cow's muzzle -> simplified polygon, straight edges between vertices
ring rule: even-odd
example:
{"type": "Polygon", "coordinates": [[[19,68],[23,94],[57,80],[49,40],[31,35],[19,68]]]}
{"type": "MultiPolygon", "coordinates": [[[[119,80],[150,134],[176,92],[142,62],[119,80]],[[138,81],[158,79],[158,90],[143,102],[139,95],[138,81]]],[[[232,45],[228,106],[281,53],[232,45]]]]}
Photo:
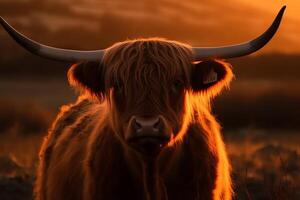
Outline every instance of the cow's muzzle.
{"type": "Polygon", "coordinates": [[[150,156],[155,156],[159,154],[163,147],[165,147],[170,140],[171,139],[171,135],[167,129],[166,123],[161,116],[141,117],[133,116],[129,124],[130,130],[127,135],[126,140],[130,146],[139,152],[145,155],[150,156]]]}

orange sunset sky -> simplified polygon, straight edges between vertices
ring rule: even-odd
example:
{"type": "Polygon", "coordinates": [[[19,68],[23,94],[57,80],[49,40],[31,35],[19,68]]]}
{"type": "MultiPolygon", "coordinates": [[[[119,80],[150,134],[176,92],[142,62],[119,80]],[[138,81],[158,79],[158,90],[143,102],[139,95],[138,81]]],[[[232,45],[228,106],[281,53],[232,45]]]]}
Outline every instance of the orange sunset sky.
{"type": "MultiPolygon", "coordinates": [[[[252,10],[257,12],[257,16],[260,17],[260,22],[256,21],[257,29],[253,28],[251,31],[251,36],[254,31],[256,32],[264,29],[264,28],[272,19],[276,12],[282,5],[286,5],[287,7],[285,15],[283,19],[281,27],[278,34],[266,49],[268,50],[275,51],[291,53],[300,53],[300,0],[263,0],[265,1],[257,0],[235,0],[252,10]]],[[[249,17],[245,16],[247,18],[249,17]]]]}
{"type": "MultiPolygon", "coordinates": [[[[70,48],[77,47],[86,49],[103,48],[108,46],[115,42],[129,38],[155,36],[164,37],[181,41],[196,46],[212,46],[233,44],[246,41],[256,37],[268,28],[279,10],[284,5],[288,5],[279,31],[271,43],[266,46],[263,50],[256,53],[258,55],[271,52],[288,53],[300,53],[300,0],[294,0],[180,0],[129,0],[125,1],[121,0],[21,0],[0,0],[0,14],[16,28],[30,37],[43,43],[54,46],[70,48]],[[63,28],[69,28],[77,35],[81,33],[75,30],[87,30],[93,33],[88,36],[83,34],[84,38],[80,36],[80,41],[72,41],[68,43],[69,37],[65,38],[65,42],[58,42],[53,33],[63,28]],[[112,29],[104,33],[100,33],[103,27],[103,16],[108,13],[111,16],[115,17],[117,25],[122,19],[132,25],[130,31],[126,30],[126,25],[123,29],[115,31],[112,29]],[[78,42],[82,44],[87,44],[87,40],[98,41],[91,44],[78,46],[78,42]],[[174,30],[175,27],[185,26],[182,29],[174,30]],[[160,28],[163,27],[170,30],[163,32],[160,28]],[[124,37],[114,37],[123,32],[124,37]],[[16,2],[19,8],[15,9],[13,2],[16,2]],[[161,27],[154,27],[153,24],[159,24],[161,27]],[[105,42],[108,38],[112,39],[108,42],[105,42]],[[39,28],[39,32],[33,28],[39,28]],[[38,9],[40,8],[43,1],[42,9],[38,9]],[[43,36],[46,33],[49,37],[43,36]],[[42,28],[44,26],[48,27],[46,29],[42,28]]],[[[0,31],[0,37],[8,38],[4,31],[0,31]]]]}

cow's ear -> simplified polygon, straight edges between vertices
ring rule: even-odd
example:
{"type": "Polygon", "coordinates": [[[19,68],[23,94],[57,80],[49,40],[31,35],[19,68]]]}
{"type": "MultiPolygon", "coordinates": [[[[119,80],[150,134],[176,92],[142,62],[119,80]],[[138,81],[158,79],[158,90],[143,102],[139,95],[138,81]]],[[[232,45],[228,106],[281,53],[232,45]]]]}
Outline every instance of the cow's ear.
{"type": "Polygon", "coordinates": [[[68,78],[69,82],[73,87],[78,88],[82,91],[87,92],[91,95],[94,96],[99,97],[103,97],[105,88],[104,84],[103,75],[103,67],[101,63],[102,62],[81,62],[83,63],[79,63],[72,65],[68,72],[68,78]]]}
{"type": "Polygon", "coordinates": [[[194,92],[199,92],[208,93],[212,95],[215,95],[219,93],[224,87],[224,86],[228,86],[233,76],[232,70],[231,69],[231,65],[222,61],[212,60],[209,60],[200,62],[196,63],[193,63],[193,67],[191,77],[191,85],[194,92]]]}

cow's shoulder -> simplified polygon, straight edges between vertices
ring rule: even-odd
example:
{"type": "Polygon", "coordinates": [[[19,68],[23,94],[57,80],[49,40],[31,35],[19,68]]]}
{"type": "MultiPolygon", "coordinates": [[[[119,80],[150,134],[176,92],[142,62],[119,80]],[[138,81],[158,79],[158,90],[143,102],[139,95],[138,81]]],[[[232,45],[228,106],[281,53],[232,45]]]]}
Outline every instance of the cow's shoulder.
{"type": "Polygon", "coordinates": [[[92,100],[84,96],[80,96],[75,103],[67,105],[62,106],[59,113],[53,123],[44,139],[40,154],[41,160],[45,159],[47,166],[50,158],[54,152],[61,154],[71,145],[73,139],[77,140],[81,143],[85,143],[86,139],[94,126],[92,125],[93,121],[96,117],[101,111],[103,105],[92,100]]]}
{"type": "Polygon", "coordinates": [[[92,99],[85,96],[80,96],[75,103],[64,105],[60,108],[60,111],[55,120],[50,131],[59,132],[60,132],[61,129],[74,125],[80,121],[80,119],[85,118],[93,118],[95,115],[103,110],[103,105],[95,100],[92,99]]]}

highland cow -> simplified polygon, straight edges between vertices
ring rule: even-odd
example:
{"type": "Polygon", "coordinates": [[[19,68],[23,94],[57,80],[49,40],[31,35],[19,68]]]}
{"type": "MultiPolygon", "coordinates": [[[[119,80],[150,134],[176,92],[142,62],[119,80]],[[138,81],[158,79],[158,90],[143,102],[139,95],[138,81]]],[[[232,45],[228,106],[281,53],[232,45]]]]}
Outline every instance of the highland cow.
{"type": "Polygon", "coordinates": [[[40,153],[40,159],[35,190],[37,200],[96,200],[124,199],[139,200],[180,200],[184,199],[193,200],[230,200],[233,194],[230,173],[230,166],[220,131],[220,127],[210,110],[211,99],[228,86],[233,76],[231,65],[217,58],[227,58],[247,55],[263,47],[272,37],[278,28],[284,9],[283,8],[269,29],[258,38],[250,42],[232,46],[211,48],[194,48],[182,43],[156,38],[131,40],[115,44],[108,49],[88,52],[60,49],[39,44],[18,33],[3,20],[0,22],[16,41],[35,54],[58,60],[81,61],[70,68],[68,75],[70,84],[82,92],[76,103],[63,107],[44,140],[40,153]]]}

